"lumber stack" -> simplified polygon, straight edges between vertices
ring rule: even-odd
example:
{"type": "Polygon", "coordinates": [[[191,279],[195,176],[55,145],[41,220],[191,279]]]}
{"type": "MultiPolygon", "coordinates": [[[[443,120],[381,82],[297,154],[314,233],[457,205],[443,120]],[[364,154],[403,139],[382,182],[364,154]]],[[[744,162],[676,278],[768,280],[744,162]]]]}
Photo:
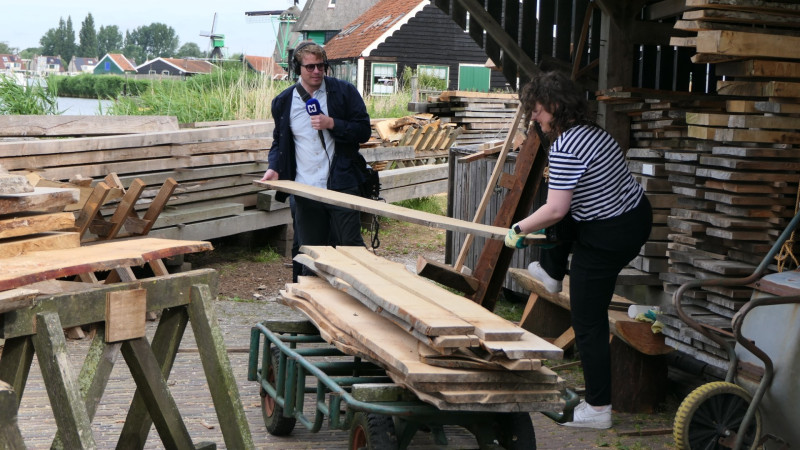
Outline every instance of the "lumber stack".
{"type": "MultiPolygon", "coordinates": [[[[463,130],[455,124],[443,122],[432,114],[426,113],[421,113],[416,115],[393,119],[387,119],[379,121],[373,124],[373,129],[380,139],[380,144],[388,149],[394,146],[414,148],[414,156],[403,161],[396,161],[395,165],[401,167],[416,166],[424,164],[434,164],[444,162],[448,156],[448,151],[463,130]]],[[[374,170],[382,170],[388,166],[389,157],[385,160],[376,159],[371,165],[374,170]]],[[[370,148],[369,141],[364,147],[370,148]]],[[[380,153],[376,153],[376,158],[380,158],[380,153]]]]}
{"type": "MultiPolygon", "coordinates": [[[[26,179],[22,177],[25,181],[16,190],[22,192],[0,192],[0,258],[8,258],[32,251],[73,248],[80,245],[80,233],[74,232],[75,218],[72,213],[62,211],[65,206],[79,202],[78,190],[59,188],[33,188],[28,184],[26,179]]],[[[0,175],[0,180],[7,177],[0,175]]]]}
{"type": "Polygon", "coordinates": [[[689,137],[686,121],[687,114],[700,111],[718,112],[724,110],[725,102],[714,95],[698,95],[693,93],[634,88],[616,88],[598,92],[598,100],[606,103],[615,111],[629,115],[631,122],[631,132],[630,147],[626,154],[629,169],[644,188],[647,196],[653,207],[653,228],[649,240],[642,248],[638,256],[631,262],[630,268],[648,275],[635,277],[645,284],[660,284],[664,276],[669,277],[668,244],[671,231],[669,221],[673,209],[682,206],[681,194],[693,184],[697,161],[703,149],[696,139],[689,137]]]}
{"type": "Polygon", "coordinates": [[[560,396],[564,381],[541,364],[543,359],[561,359],[562,350],[463,297],[454,294],[406,270],[405,266],[378,257],[361,247],[302,247],[297,260],[313,270],[320,277],[304,277],[281,292],[283,302],[304,312],[317,326],[325,339],[346,353],[367,358],[384,367],[395,382],[412,390],[419,398],[445,410],[492,411],[556,411],[564,407],[560,396]]]}
{"type": "MultiPolygon", "coordinates": [[[[489,141],[502,140],[507,136],[519,104],[518,95],[509,93],[486,93],[462,91],[444,91],[436,99],[428,104],[428,111],[438,116],[442,122],[463,128],[455,143],[456,147],[474,144],[483,144],[489,141]]],[[[524,132],[525,128],[524,124],[519,128],[520,133],[524,132]]]]}
{"type": "MultiPolygon", "coordinates": [[[[683,283],[696,279],[743,277],[754,271],[796,210],[798,199],[800,126],[800,61],[795,50],[800,43],[800,6],[795,2],[767,2],[752,0],[685,0],[686,8],[674,28],[696,32],[696,37],[672,39],[672,45],[695,48],[694,63],[714,63],[714,72],[725,79],[716,82],[717,98],[725,102],[721,110],[689,108],[685,112],[687,151],[681,151],[680,160],[669,160],[674,151],[664,153],[664,170],[677,203],[668,216],[669,271],[661,274],[665,291],[672,293],[683,283]]],[[[682,301],[688,313],[701,322],[722,329],[730,330],[732,317],[751,296],[752,288],[710,287],[687,292],[682,301]]],[[[716,367],[727,369],[727,354],[716,344],[688,327],[674,315],[664,313],[666,343],[716,367]]]]}

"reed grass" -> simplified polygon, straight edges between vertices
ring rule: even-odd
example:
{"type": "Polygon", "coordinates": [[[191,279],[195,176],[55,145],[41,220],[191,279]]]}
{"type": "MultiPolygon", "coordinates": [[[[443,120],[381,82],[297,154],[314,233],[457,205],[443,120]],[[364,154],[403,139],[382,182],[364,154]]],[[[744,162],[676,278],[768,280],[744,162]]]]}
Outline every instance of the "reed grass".
{"type": "MultiPolygon", "coordinates": [[[[112,115],[165,115],[176,116],[180,123],[229,120],[262,120],[271,118],[271,103],[273,98],[293,83],[286,81],[278,81],[254,73],[242,67],[233,67],[229,66],[209,74],[197,75],[185,80],[168,80],[154,81],[137,96],[119,96],[106,113],[112,115]]],[[[411,97],[410,91],[402,91],[396,94],[388,96],[368,96],[364,99],[370,117],[377,118],[403,117],[408,114],[407,105],[411,97]]]]}
{"type": "Polygon", "coordinates": [[[55,115],[60,114],[57,108],[57,91],[56,87],[51,85],[43,86],[37,84],[21,86],[12,78],[0,73],[0,115],[55,115]]]}

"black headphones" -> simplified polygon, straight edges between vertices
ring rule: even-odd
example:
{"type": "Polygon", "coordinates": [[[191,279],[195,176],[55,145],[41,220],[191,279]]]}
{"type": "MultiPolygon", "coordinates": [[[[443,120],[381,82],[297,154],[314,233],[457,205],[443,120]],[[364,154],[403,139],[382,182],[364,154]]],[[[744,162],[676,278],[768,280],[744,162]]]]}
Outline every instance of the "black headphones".
{"type": "MultiPolygon", "coordinates": [[[[301,63],[298,59],[298,54],[301,49],[310,45],[319,45],[312,41],[307,41],[302,43],[295,48],[293,52],[292,59],[292,69],[294,73],[299,76],[301,69],[301,63]]],[[[320,47],[322,51],[323,63],[325,66],[325,72],[327,72],[329,66],[326,53],[324,49],[321,45],[320,47]]]]}

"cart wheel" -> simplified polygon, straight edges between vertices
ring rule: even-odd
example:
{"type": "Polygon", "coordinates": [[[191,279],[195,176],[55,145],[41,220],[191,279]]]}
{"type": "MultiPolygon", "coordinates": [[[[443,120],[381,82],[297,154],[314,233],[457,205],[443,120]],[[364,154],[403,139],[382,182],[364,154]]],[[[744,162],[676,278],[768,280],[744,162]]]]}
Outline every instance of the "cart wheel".
{"type": "Polygon", "coordinates": [[[536,439],[533,424],[529,413],[517,412],[519,413],[511,413],[499,414],[497,417],[495,433],[498,443],[504,448],[510,450],[536,450],[536,439]]]}
{"type": "MultiPolygon", "coordinates": [[[[290,434],[293,430],[296,424],[296,418],[284,417],[283,412],[283,408],[261,387],[260,392],[263,419],[269,434],[276,436],[285,436],[290,434]]],[[[277,370],[280,354],[280,349],[276,347],[271,347],[271,364],[266,377],[267,381],[274,387],[276,384],[277,370]]]]}
{"type": "MultiPolygon", "coordinates": [[[[703,385],[694,390],[684,399],[676,413],[673,436],[676,444],[681,448],[688,449],[726,449],[731,447],[719,443],[720,439],[728,437],[731,432],[739,432],[738,428],[744,417],[752,399],[749,393],[743,388],[735,384],[726,382],[711,382],[703,385]]],[[[757,410],[754,419],[746,431],[744,442],[744,449],[756,449],[757,438],[761,435],[762,423],[760,414],[757,410]]]]}
{"type": "Polygon", "coordinates": [[[352,450],[365,449],[371,450],[398,449],[398,444],[394,424],[392,417],[379,414],[358,412],[354,416],[353,423],[350,429],[348,449],[352,450]]]}

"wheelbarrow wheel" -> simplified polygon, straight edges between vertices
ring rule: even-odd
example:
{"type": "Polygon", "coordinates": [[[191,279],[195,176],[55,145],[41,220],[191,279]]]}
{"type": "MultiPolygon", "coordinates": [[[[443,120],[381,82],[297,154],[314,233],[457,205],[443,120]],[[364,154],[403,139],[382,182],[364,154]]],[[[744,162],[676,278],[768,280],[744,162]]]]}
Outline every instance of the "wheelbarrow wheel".
{"type": "Polygon", "coordinates": [[[536,439],[533,424],[529,413],[518,412],[516,413],[509,413],[499,414],[497,418],[495,431],[498,444],[504,448],[510,450],[536,450],[536,439]]]}
{"type": "MultiPolygon", "coordinates": [[[[262,416],[268,432],[272,435],[277,436],[285,436],[290,434],[293,430],[296,424],[296,419],[292,417],[285,417],[283,414],[284,410],[262,387],[260,390],[262,416]]],[[[273,386],[276,386],[277,371],[280,355],[280,349],[276,347],[271,347],[271,363],[266,376],[267,381],[273,386]]]]}
{"type": "MultiPolygon", "coordinates": [[[[729,449],[731,445],[723,446],[720,442],[720,438],[730,438],[733,434],[740,432],[739,428],[752,400],[751,395],[743,388],[735,384],[726,382],[711,382],[703,385],[694,390],[684,399],[676,413],[673,429],[673,435],[675,442],[680,448],[689,449],[729,449]]],[[[761,434],[762,422],[760,414],[757,410],[753,419],[745,432],[744,449],[757,449],[758,438],[761,434]]]]}
{"type": "Polygon", "coordinates": [[[365,449],[371,450],[398,449],[398,443],[393,420],[391,416],[379,414],[358,412],[354,416],[353,423],[350,428],[348,449],[352,450],[365,449]]]}

